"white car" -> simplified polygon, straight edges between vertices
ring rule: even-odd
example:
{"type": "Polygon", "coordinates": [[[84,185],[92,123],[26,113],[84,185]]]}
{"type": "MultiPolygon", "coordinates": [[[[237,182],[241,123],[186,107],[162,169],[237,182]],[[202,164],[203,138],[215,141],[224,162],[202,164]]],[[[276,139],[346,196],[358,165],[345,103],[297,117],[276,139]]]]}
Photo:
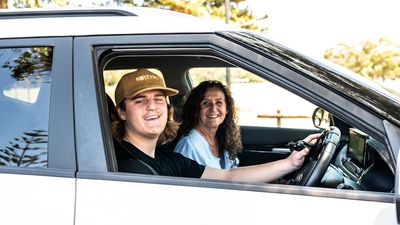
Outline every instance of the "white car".
{"type": "Polygon", "coordinates": [[[166,10],[143,8],[124,9],[100,9],[32,10],[0,11],[0,160],[1,224],[97,225],[104,224],[310,224],[377,224],[382,225],[399,224],[398,168],[397,163],[400,146],[400,96],[375,85],[358,76],[310,58],[273,41],[260,34],[166,10]],[[230,86],[240,113],[240,122],[244,152],[239,155],[240,167],[281,159],[290,153],[288,143],[329,128],[337,137],[322,142],[320,155],[309,159],[303,168],[270,184],[230,182],[118,172],[110,126],[113,92],[116,83],[122,74],[138,68],[148,68],[164,76],[167,86],[181,90],[180,94],[169,99],[176,110],[178,119],[182,103],[192,88],[205,79],[219,80],[230,86]]]}

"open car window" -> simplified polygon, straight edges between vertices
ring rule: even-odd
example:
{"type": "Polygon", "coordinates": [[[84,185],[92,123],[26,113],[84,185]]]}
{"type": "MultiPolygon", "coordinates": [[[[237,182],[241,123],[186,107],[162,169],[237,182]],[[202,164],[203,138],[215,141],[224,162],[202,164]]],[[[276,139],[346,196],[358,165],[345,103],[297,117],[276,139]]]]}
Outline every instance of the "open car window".
{"type": "MultiPolygon", "coordinates": [[[[357,123],[350,123],[339,116],[331,114],[325,114],[321,119],[328,127],[316,126],[315,119],[318,115],[318,110],[326,104],[325,99],[318,99],[318,96],[312,96],[313,102],[307,100],[298,94],[302,92],[295,88],[289,88],[276,81],[275,77],[269,77],[268,73],[255,72],[213,54],[160,54],[143,55],[130,53],[128,48],[112,57],[104,57],[108,60],[103,65],[102,72],[105,92],[112,100],[116,84],[122,75],[140,68],[147,68],[164,77],[167,86],[179,90],[179,94],[168,99],[175,110],[175,118],[179,123],[182,107],[191,90],[203,80],[218,80],[228,86],[232,91],[236,106],[239,112],[239,124],[242,135],[243,152],[238,155],[240,162],[239,167],[271,162],[285,158],[291,153],[289,142],[300,140],[310,134],[320,132],[330,126],[337,127],[341,134],[337,147],[332,157],[317,183],[310,186],[331,189],[343,189],[347,190],[392,193],[394,188],[394,168],[387,149],[380,138],[376,138],[360,127],[356,127],[357,123]],[[360,166],[359,159],[360,155],[353,153],[359,151],[349,147],[354,145],[354,139],[349,139],[351,130],[358,130],[363,133],[366,141],[363,149],[365,161],[360,166]],[[379,180],[380,185],[375,185],[375,180],[379,180]]],[[[292,173],[272,183],[288,185],[298,185],[294,182],[300,173],[292,173]]],[[[175,179],[174,184],[180,185],[179,179],[175,179]]]]}

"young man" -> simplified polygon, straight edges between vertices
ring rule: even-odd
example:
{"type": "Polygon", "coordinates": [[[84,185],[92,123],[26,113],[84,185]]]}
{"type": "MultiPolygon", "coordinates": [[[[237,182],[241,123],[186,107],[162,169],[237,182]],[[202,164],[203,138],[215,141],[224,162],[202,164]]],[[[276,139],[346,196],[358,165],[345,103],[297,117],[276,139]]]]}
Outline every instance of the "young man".
{"type": "MultiPolygon", "coordinates": [[[[165,149],[157,149],[157,144],[161,135],[166,139],[175,134],[171,130],[173,123],[171,116],[171,108],[168,103],[167,96],[173,96],[179,92],[174,89],[166,87],[163,79],[157,75],[145,69],[138,69],[137,71],[126,74],[122,77],[117,86],[115,93],[115,97],[119,119],[113,125],[113,131],[114,135],[119,169],[122,172],[128,172],[188,177],[207,179],[213,179],[248,182],[271,182],[297,169],[302,165],[305,156],[309,153],[309,149],[306,148],[300,151],[293,151],[288,158],[269,163],[252,166],[235,168],[230,170],[224,170],[205,167],[192,160],[181,155],[165,149]]],[[[314,143],[321,134],[311,134],[303,140],[308,143],[314,143]]]]}

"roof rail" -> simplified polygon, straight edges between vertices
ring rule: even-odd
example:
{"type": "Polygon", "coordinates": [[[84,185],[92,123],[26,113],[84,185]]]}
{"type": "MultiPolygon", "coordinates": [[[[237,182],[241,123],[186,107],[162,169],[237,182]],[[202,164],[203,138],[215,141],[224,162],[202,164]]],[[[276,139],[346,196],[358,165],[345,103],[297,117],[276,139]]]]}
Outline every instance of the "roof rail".
{"type": "Polygon", "coordinates": [[[132,12],[119,9],[96,9],[78,9],[70,10],[72,9],[50,10],[17,10],[13,11],[3,10],[0,11],[0,19],[5,19],[26,18],[37,18],[70,17],[78,17],[109,16],[138,16],[132,12]]]}

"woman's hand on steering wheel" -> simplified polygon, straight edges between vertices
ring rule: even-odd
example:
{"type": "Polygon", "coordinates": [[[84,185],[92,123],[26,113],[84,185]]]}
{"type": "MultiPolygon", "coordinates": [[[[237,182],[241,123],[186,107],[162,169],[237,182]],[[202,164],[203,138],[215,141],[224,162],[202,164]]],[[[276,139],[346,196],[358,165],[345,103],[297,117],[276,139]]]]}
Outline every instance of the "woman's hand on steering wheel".
{"type": "MultiPolygon", "coordinates": [[[[295,169],[299,169],[302,165],[306,156],[310,153],[310,148],[306,147],[299,151],[293,151],[288,158],[288,159],[291,164],[295,169]]],[[[304,142],[309,144],[309,146],[313,146],[321,135],[321,133],[317,133],[315,134],[311,134],[304,138],[303,141],[304,142]]]]}
{"type": "Polygon", "coordinates": [[[340,140],[341,133],[339,129],[332,125],[329,129],[325,130],[320,134],[314,134],[310,135],[303,140],[307,142],[314,145],[309,149],[304,149],[300,151],[293,151],[289,157],[293,166],[296,166],[297,171],[295,173],[294,178],[289,182],[292,184],[307,186],[318,186],[320,182],[327,170],[334,155],[340,140]]]}

